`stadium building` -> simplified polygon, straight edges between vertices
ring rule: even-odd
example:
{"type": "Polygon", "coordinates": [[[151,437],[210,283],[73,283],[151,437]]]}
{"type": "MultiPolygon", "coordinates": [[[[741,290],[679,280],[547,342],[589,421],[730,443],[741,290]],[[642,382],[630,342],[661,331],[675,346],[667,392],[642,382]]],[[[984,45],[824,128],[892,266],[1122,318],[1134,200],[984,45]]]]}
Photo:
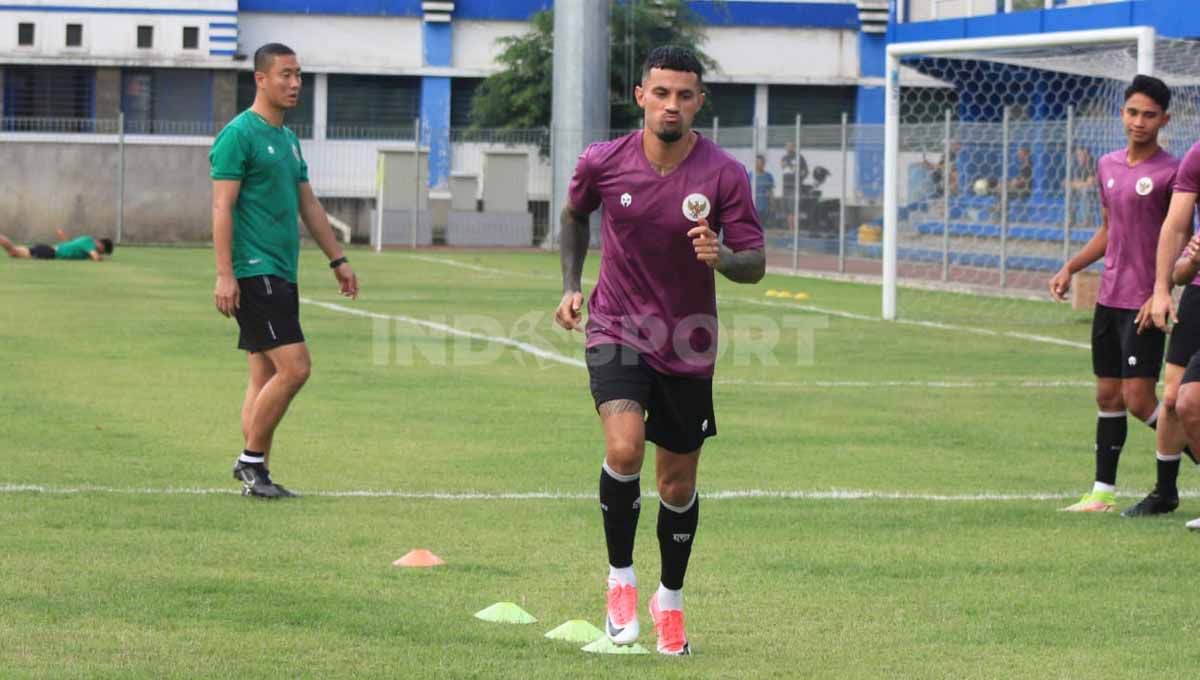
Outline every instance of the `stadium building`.
{"type": "MultiPolygon", "coordinates": [[[[430,155],[428,185],[436,192],[445,188],[452,173],[481,172],[481,154],[454,142],[454,130],[468,125],[472,93],[484,77],[496,71],[496,39],[527,31],[529,16],[552,5],[552,0],[458,0],[450,3],[409,0],[81,0],[28,0],[0,5],[0,68],[5,133],[108,134],[121,112],[128,143],[197,145],[252,101],[254,89],[249,56],[263,43],[279,40],[297,49],[306,73],[302,102],[287,121],[306,142],[315,188],[325,199],[351,199],[351,203],[332,202],[333,212],[359,225],[369,221],[353,201],[375,195],[375,149],[412,140],[414,119],[421,118],[430,155]]],[[[887,16],[885,1],[693,1],[692,5],[709,24],[707,49],[722,68],[710,76],[714,117],[725,130],[792,123],[799,113],[807,123],[837,123],[842,115],[877,117],[881,79],[863,64],[879,62],[887,16]]],[[[548,170],[532,167],[527,196],[535,209],[550,198],[548,170]]],[[[203,234],[202,210],[198,224],[179,225],[181,236],[203,234]]],[[[41,233],[58,215],[28,215],[41,233]]],[[[126,218],[138,223],[137,206],[131,201],[126,218]]]]}

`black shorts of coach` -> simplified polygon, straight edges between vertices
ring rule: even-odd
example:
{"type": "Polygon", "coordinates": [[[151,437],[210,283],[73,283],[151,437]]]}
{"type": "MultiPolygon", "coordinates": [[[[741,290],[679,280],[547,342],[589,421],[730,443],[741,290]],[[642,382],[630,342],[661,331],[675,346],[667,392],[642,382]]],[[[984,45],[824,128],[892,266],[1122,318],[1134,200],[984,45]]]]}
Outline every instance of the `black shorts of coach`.
{"type": "Polygon", "coordinates": [[[255,276],[238,279],[240,299],[236,315],[240,330],[238,348],[250,352],[260,352],[285,345],[305,342],[299,321],[299,299],[297,285],[277,276],[255,276]]]}
{"type": "Polygon", "coordinates": [[[1164,354],[1165,334],[1152,324],[1139,335],[1136,322],[1137,310],[1119,309],[1096,304],[1092,330],[1092,357],[1094,374],[1100,378],[1159,378],[1164,354]]]}
{"type": "Polygon", "coordinates": [[[1195,382],[1200,381],[1200,361],[1195,360],[1200,348],[1200,286],[1187,285],[1181,297],[1177,309],[1177,321],[1172,328],[1167,353],[1167,362],[1179,366],[1186,367],[1181,383],[1195,382]]]}
{"type": "Polygon", "coordinates": [[[645,412],[645,439],[675,453],[689,453],[699,449],[706,438],[717,435],[717,429],[712,397],[712,379],[667,375],[651,368],[640,353],[625,345],[606,344],[586,349],[586,361],[590,378],[590,386],[596,408],[612,400],[630,400],[639,403],[645,412]]]}

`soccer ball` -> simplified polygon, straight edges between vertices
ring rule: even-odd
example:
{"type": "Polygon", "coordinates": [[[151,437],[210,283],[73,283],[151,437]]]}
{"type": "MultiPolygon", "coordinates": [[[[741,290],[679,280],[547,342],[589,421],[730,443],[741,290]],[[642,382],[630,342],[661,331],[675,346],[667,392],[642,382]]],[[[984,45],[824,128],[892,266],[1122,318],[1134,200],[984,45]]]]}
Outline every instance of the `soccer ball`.
{"type": "Polygon", "coordinates": [[[989,192],[989,181],[985,178],[978,178],[973,185],[973,192],[978,196],[986,196],[989,192]]]}

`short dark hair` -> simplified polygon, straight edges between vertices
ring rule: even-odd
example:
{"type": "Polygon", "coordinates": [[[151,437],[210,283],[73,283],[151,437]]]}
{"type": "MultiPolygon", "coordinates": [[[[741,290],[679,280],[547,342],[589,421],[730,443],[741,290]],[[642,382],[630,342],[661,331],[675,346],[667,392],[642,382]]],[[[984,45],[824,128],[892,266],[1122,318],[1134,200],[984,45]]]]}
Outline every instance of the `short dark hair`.
{"type": "Polygon", "coordinates": [[[112,240],[107,238],[102,238],[98,240],[102,247],[104,254],[112,254],[114,249],[114,245],[112,240]]]}
{"type": "Polygon", "coordinates": [[[290,47],[280,43],[269,43],[262,46],[255,51],[254,58],[254,70],[257,72],[268,72],[276,56],[281,56],[296,55],[290,47]]]}
{"type": "Polygon", "coordinates": [[[1125,91],[1125,101],[1135,94],[1143,94],[1158,103],[1165,113],[1169,108],[1171,97],[1170,87],[1162,80],[1152,76],[1138,74],[1125,91]]]}
{"type": "Polygon", "coordinates": [[[688,48],[676,46],[661,46],[653,49],[647,57],[643,65],[642,76],[644,80],[654,68],[692,73],[696,74],[698,81],[703,82],[703,65],[693,52],[688,48]]]}

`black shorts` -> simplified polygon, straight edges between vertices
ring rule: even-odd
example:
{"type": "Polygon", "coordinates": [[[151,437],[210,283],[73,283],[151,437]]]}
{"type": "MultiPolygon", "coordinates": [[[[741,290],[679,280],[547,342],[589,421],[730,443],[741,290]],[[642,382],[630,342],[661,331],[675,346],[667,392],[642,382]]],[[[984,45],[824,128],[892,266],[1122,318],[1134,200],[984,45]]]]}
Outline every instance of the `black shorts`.
{"type": "Polygon", "coordinates": [[[32,259],[44,259],[53,260],[56,256],[56,251],[54,247],[44,244],[34,244],[29,247],[30,255],[32,259]]]}
{"type": "Polygon", "coordinates": [[[298,289],[296,285],[276,276],[254,276],[239,279],[240,301],[236,314],[240,330],[238,348],[251,352],[259,352],[280,346],[305,342],[299,321],[299,304],[298,289]]]}
{"type": "Polygon", "coordinates": [[[646,411],[645,438],[674,453],[689,453],[699,449],[706,438],[717,435],[717,429],[712,398],[712,379],[666,375],[652,369],[638,352],[624,345],[606,344],[586,349],[586,361],[590,378],[590,388],[597,408],[605,402],[622,399],[636,401],[646,411]]]}
{"type": "Polygon", "coordinates": [[[1188,367],[1190,359],[1200,350],[1200,286],[1189,285],[1185,288],[1178,305],[1177,314],[1178,322],[1174,324],[1169,339],[1166,361],[1177,366],[1188,367]]]}
{"type": "Polygon", "coordinates": [[[1165,333],[1153,326],[1138,334],[1135,321],[1137,310],[1118,309],[1096,304],[1092,330],[1092,357],[1094,374],[1100,378],[1125,378],[1146,377],[1158,379],[1164,354],[1165,333]]]}

